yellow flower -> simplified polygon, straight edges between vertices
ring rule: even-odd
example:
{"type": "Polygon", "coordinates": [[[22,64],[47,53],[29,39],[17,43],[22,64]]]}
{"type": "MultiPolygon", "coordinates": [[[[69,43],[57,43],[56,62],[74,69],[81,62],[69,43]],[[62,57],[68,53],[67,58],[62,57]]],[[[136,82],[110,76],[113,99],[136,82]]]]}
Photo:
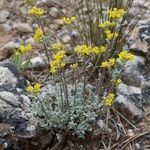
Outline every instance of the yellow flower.
{"type": "Polygon", "coordinates": [[[38,8],[34,6],[34,8],[33,6],[30,10],[29,8],[28,14],[31,16],[38,16],[38,17],[42,16],[46,14],[46,11],[42,10],[44,9],[38,8]]]}
{"type": "Polygon", "coordinates": [[[52,66],[52,63],[51,65],[50,71],[53,75],[54,74],[57,72],[56,68],[52,66]]]}
{"type": "Polygon", "coordinates": [[[109,17],[114,19],[118,19],[122,17],[123,17],[126,12],[124,9],[120,9],[114,8],[108,11],[109,15],[109,17]]]}
{"type": "Polygon", "coordinates": [[[65,67],[65,63],[60,61],[54,60],[51,62],[50,63],[50,71],[53,75],[54,74],[61,69],[65,67]]]}
{"type": "Polygon", "coordinates": [[[107,61],[102,62],[100,66],[102,68],[111,69],[115,64],[115,60],[116,59],[112,58],[107,61]]]}
{"type": "Polygon", "coordinates": [[[106,51],[106,47],[102,46],[98,47],[99,46],[92,46],[94,47],[87,45],[83,45],[85,44],[81,45],[78,45],[74,50],[77,54],[84,55],[89,55],[94,54],[98,55],[104,53],[106,51]]]}
{"type": "Polygon", "coordinates": [[[115,64],[115,60],[116,59],[112,58],[111,59],[110,58],[108,62],[110,66],[114,66],[115,64]]]}
{"type": "Polygon", "coordinates": [[[108,39],[112,39],[113,37],[113,32],[112,34],[110,30],[106,30],[105,32],[106,36],[108,39]]]}
{"type": "Polygon", "coordinates": [[[40,92],[42,84],[36,83],[34,86],[34,92],[36,93],[40,92]]]}
{"type": "Polygon", "coordinates": [[[37,28],[35,31],[34,38],[35,41],[40,42],[43,38],[44,37],[43,30],[41,28],[37,28]]]}
{"type": "Polygon", "coordinates": [[[32,45],[30,44],[26,44],[28,45],[21,45],[18,50],[19,53],[26,53],[32,51],[32,45]]]}
{"type": "Polygon", "coordinates": [[[105,61],[101,63],[100,67],[103,68],[109,68],[110,67],[107,61],[105,61]]]}
{"type": "Polygon", "coordinates": [[[60,60],[61,60],[65,57],[66,51],[62,50],[63,51],[60,51],[56,54],[54,55],[54,59],[59,61],[60,60]]]}
{"type": "Polygon", "coordinates": [[[108,107],[112,106],[113,103],[115,98],[115,94],[114,93],[110,93],[105,97],[103,97],[104,104],[108,107]]]}
{"type": "Polygon", "coordinates": [[[17,57],[21,55],[21,53],[19,52],[15,52],[15,56],[17,56],[17,57]]]}
{"type": "Polygon", "coordinates": [[[73,16],[72,18],[71,16],[71,21],[74,22],[78,19],[77,18],[73,16]]]}
{"type": "Polygon", "coordinates": [[[100,54],[100,50],[98,46],[94,46],[93,49],[91,46],[91,53],[99,55],[100,54]]]}
{"type": "Polygon", "coordinates": [[[73,69],[76,69],[78,67],[78,63],[76,63],[69,66],[73,69]]]}
{"type": "Polygon", "coordinates": [[[38,83],[37,82],[34,86],[30,85],[25,89],[30,93],[34,94],[40,92],[41,90],[41,88],[42,84],[38,83]]]}
{"type": "Polygon", "coordinates": [[[98,27],[104,29],[102,28],[107,28],[115,26],[116,23],[114,22],[106,21],[102,23],[99,23],[98,27]]]}
{"type": "Polygon", "coordinates": [[[129,53],[125,50],[123,50],[119,55],[118,53],[119,57],[119,61],[120,59],[122,61],[127,59],[127,54],[129,53]]]}
{"type": "Polygon", "coordinates": [[[33,93],[34,91],[34,87],[31,85],[29,85],[26,89],[29,93],[33,93]]]}
{"type": "Polygon", "coordinates": [[[63,62],[60,63],[60,68],[64,68],[66,64],[63,62]]]}
{"type": "Polygon", "coordinates": [[[103,53],[106,51],[106,47],[104,46],[100,46],[100,50],[102,54],[103,53]]]}
{"type": "Polygon", "coordinates": [[[130,61],[134,60],[135,57],[136,56],[130,53],[125,50],[123,50],[119,55],[118,53],[119,57],[119,60],[121,61],[125,61],[132,60],[130,61]]]}
{"type": "Polygon", "coordinates": [[[60,50],[64,49],[64,45],[62,43],[58,42],[57,43],[53,43],[51,47],[52,47],[52,50],[60,50]]]}
{"type": "Polygon", "coordinates": [[[75,17],[63,17],[62,20],[63,23],[66,24],[71,24],[77,20],[77,18],[75,17]]]}
{"type": "Polygon", "coordinates": [[[112,33],[110,30],[106,30],[105,33],[108,40],[109,38],[109,40],[113,38],[113,37],[117,37],[119,35],[116,33],[112,33]]]}
{"type": "Polygon", "coordinates": [[[78,54],[85,55],[89,55],[92,51],[92,47],[87,45],[79,45],[73,50],[78,54]]]}
{"type": "Polygon", "coordinates": [[[117,79],[115,83],[116,85],[117,86],[122,83],[122,80],[121,79],[117,79]]]}
{"type": "Polygon", "coordinates": [[[50,62],[50,72],[53,74],[60,70],[61,69],[65,67],[65,62],[64,64],[63,60],[66,55],[66,52],[63,50],[54,55],[54,60],[50,62]]]}

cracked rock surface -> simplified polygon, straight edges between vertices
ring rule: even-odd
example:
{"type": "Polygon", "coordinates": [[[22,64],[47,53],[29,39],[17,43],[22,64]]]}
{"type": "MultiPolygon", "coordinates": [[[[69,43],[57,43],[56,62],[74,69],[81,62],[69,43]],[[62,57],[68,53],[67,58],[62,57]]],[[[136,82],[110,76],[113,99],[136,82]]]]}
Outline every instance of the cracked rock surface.
{"type": "Polygon", "coordinates": [[[27,83],[26,79],[22,76],[13,64],[9,63],[0,63],[0,80],[1,78],[0,85],[0,132],[1,130],[0,137],[3,139],[0,139],[0,144],[5,144],[6,145],[5,140],[7,141],[7,136],[14,135],[18,137],[25,137],[27,138],[34,137],[36,132],[33,119],[31,115],[29,115],[30,113],[30,99],[25,90],[27,83]],[[5,131],[6,129],[6,132],[2,132],[5,131]]]}

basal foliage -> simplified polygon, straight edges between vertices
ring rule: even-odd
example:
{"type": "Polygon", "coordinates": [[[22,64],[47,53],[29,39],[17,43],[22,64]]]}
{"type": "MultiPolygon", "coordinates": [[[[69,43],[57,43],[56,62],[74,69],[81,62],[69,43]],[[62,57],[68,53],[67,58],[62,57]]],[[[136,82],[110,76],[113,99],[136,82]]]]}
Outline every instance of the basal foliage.
{"type": "Polygon", "coordinates": [[[96,121],[96,119],[98,116],[97,112],[100,110],[100,106],[103,106],[99,102],[98,98],[96,94],[96,91],[93,86],[89,84],[87,85],[86,86],[86,93],[87,91],[89,95],[90,96],[86,97],[83,95],[84,91],[84,84],[79,82],[76,86],[76,91],[74,86],[72,85],[68,85],[68,104],[65,104],[65,94],[62,92],[61,94],[59,83],[52,85],[49,87],[50,91],[50,95],[40,95],[33,105],[32,108],[33,113],[40,118],[39,121],[40,126],[45,128],[48,129],[55,128],[59,130],[59,129],[63,129],[64,131],[69,130],[73,131],[74,134],[78,135],[78,137],[80,137],[84,138],[86,131],[92,131],[91,124],[96,121]],[[63,104],[62,106],[62,102],[63,100],[63,104]],[[44,107],[44,112],[43,110],[44,107]]]}

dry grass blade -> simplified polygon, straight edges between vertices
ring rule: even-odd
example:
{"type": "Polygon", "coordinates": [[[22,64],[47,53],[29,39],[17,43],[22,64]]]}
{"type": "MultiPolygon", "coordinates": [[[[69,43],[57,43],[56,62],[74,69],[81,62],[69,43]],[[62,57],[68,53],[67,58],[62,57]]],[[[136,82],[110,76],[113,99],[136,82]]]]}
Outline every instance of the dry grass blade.
{"type": "Polygon", "coordinates": [[[116,112],[125,120],[135,129],[137,129],[137,127],[135,126],[126,118],[119,112],[115,109],[113,107],[112,110],[116,112]]]}
{"type": "MultiPolygon", "coordinates": [[[[123,142],[122,143],[118,143],[117,145],[120,145],[115,149],[120,150],[125,150],[123,149],[133,141],[141,137],[146,135],[150,135],[150,132],[143,132],[145,133],[140,133],[131,137],[127,139],[123,142]]],[[[116,143],[115,145],[110,148],[112,149],[116,147],[116,145],[116,143]]]]}

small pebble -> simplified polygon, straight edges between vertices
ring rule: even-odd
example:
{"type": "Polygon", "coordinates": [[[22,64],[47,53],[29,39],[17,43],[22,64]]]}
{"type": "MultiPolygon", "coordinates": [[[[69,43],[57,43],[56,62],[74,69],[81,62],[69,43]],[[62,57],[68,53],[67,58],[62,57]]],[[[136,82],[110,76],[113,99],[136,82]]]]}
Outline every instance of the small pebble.
{"type": "Polygon", "coordinates": [[[133,137],[135,135],[132,129],[129,129],[127,132],[127,134],[129,137],[133,137]]]}
{"type": "Polygon", "coordinates": [[[135,143],[135,148],[138,150],[142,149],[141,148],[140,144],[139,143],[135,143]]]}
{"type": "Polygon", "coordinates": [[[57,18],[59,15],[59,10],[55,7],[51,7],[50,10],[49,14],[54,18],[57,18]]]}
{"type": "Polygon", "coordinates": [[[33,28],[27,23],[18,23],[13,25],[13,29],[19,32],[24,33],[29,33],[33,32],[33,28]]]}
{"type": "Polygon", "coordinates": [[[65,44],[69,42],[71,39],[72,38],[68,35],[64,35],[64,37],[62,39],[63,43],[65,43],[65,44]]]}

